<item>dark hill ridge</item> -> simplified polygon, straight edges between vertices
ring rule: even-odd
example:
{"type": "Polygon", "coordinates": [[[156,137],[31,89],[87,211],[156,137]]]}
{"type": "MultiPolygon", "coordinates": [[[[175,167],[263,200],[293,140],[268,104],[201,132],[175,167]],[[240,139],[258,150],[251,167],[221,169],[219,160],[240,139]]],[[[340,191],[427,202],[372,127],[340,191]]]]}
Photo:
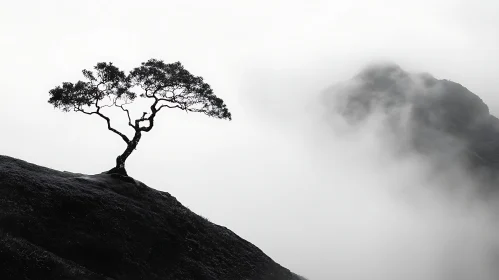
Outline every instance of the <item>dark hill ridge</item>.
{"type": "Polygon", "coordinates": [[[411,148],[421,153],[438,157],[457,156],[469,167],[471,171],[483,178],[493,179],[499,168],[499,120],[489,113],[488,106],[476,95],[460,84],[445,79],[440,80],[427,73],[409,73],[392,63],[371,64],[350,80],[331,87],[324,92],[326,106],[332,111],[333,115],[339,113],[354,125],[360,124],[375,112],[384,114],[388,123],[396,134],[397,138],[406,140],[411,148]]]}
{"type": "Polygon", "coordinates": [[[190,211],[168,193],[155,190],[129,177],[118,177],[106,174],[86,175],[57,171],[5,156],[0,157],[0,279],[184,279],[205,279],[216,280],[261,279],[284,280],[303,279],[276,263],[255,246],[239,237],[227,228],[216,225],[190,211]]]}

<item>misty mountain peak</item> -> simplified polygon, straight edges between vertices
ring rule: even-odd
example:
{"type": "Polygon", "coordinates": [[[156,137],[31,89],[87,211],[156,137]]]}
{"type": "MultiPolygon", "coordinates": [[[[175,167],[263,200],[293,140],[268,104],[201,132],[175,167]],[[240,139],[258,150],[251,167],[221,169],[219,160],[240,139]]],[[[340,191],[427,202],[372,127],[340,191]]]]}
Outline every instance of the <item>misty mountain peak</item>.
{"type": "Polygon", "coordinates": [[[485,168],[489,173],[499,168],[499,142],[499,120],[490,114],[488,107],[479,96],[475,94],[459,83],[444,79],[438,79],[429,73],[410,73],[393,63],[377,63],[369,65],[349,80],[337,84],[327,89],[324,93],[326,105],[331,116],[340,116],[346,120],[352,125],[361,125],[373,115],[383,115],[389,124],[396,138],[403,139],[415,150],[427,154],[438,154],[455,153],[461,158],[466,158],[465,164],[473,168],[479,167],[482,172],[485,168]]]}
{"type": "Polygon", "coordinates": [[[399,65],[392,62],[377,62],[370,64],[361,71],[356,77],[357,79],[361,79],[367,82],[377,82],[379,83],[383,81],[395,81],[407,77],[408,73],[403,70],[399,65]]]}

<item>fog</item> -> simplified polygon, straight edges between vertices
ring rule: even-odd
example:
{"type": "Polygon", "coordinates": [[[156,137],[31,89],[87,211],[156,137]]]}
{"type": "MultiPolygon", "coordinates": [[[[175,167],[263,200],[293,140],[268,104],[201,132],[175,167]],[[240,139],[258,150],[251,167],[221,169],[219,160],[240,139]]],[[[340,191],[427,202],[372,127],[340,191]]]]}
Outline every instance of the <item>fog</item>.
{"type": "Polygon", "coordinates": [[[225,226],[257,246],[278,263],[311,280],[342,279],[454,279],[497,279],[497,218],[493,203],[483,201],[468,187],[478,184],[468,177],[458,162],[449,162],[447,168],[435,174],[431,160],[415,153],[397,154],[394,150],[394,136],[383,127],[383,115],[375,114],[362,126],[350,127],[339,117],[329,115],[319,95],[329,86],[350,78],[372,61],[392,60],[408,71],[422,71],[461,83],[482,98],[493,114],[499,114],[499,101],[494,95],[498,90],[496,75],[499,71],[499,41],[495,27],[499,25],[494,13],[499,7],[496,1],[380,1],[274,1],[242,2],[225,1],[176,3],[172,1],[108,1],[104,4],[99,1],[66,2],[62,1],[37,1],[15,2],[0,10],[1,88],[0,117],[3,121],[0,153],[56,169],[92,174],[111,169],[116,156],[125,148],[120,138],[107,130],[104,122],[96,117],[54,110],[48,103],[48,90],[64,81],[82,79],[81,70],[90,68],[100,61],[111,61],[126,72],[152,57],[170,62],[181,61],[192,74],[203,76],[232,112],[234,120],[230,122],[174,111],[162,112],[151,132],[144,135],[137,149],[127,161],[127,170],[130,175],[154,188],[169,192],[190,209],[214,222],[225,226]]]}
{"type": "MultiPolygon", "coordinates": [[[[359,126],[350,126],[340,115],[331,115],[328,107],[336,104],[319,104],[320,97],[313,94],[305,94],[310,86],[298,81],[292,70],[285,82],[278,78],[272,83],[265,79],[252,84],[265,85],[271,93],[275,86],[297,99],[282,108],[274,107],[259,124],[268,128],[267,134],[275,141],[266,140],[262,146],[272,145],[259,156],[265,160],[258,165],[266,171],[254,174],[256,182],[247,183],[261,186],[260,179],[268,184],[266,196],[255,199],[270,201],[248,212],[267,217],[266,232],[258,233],[257,238],[274,233],[271,247],[279,256],[278,260],[300,274],[313,279],[497,279],[497,209],[494,201],[485,200],[478,193],[480,183],[471,179],[462,165],[453,156],[463,147],[458,144],[445,150],[449,160],[436,162],[433,158],[409,151],[399,153],[404,143],[404,131],[409,132],[403,117],[400,123],[399,133],[395,133],[386,126],[386,114],[376,112],[359,126]]],[[[281,76],[266,73],[266,77],[281,76]]]]}

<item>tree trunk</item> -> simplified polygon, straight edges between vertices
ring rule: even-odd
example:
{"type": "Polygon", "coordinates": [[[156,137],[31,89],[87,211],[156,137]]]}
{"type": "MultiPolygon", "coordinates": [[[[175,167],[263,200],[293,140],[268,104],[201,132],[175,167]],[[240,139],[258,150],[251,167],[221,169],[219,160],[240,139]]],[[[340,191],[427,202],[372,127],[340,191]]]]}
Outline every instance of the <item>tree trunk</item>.
{"type": "Polygon", "coordinates": [[[141,131],[137,129],[133,138],[127,146],[127,147],[123,153],[116,158],[116,166],[107,172],[108,173],[116,173],[118,174],[127,176],[127,173],[125,167],[125,162],[126,160],[136,148],[139,141],[141,137],[141,131]]]}

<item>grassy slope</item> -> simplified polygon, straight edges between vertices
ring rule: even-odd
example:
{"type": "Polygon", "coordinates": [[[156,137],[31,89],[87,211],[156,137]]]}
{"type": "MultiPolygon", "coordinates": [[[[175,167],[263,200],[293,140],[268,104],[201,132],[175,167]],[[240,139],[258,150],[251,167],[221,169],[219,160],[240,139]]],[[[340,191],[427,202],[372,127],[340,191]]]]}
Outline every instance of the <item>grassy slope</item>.
{"type": "Polygon", "coordinates": [[[5,156],[0,157],[0,279],[211,279],[215,280],[256,279],[300,279],[299,277],[277,264],[256,247],[224,227],[216,225],[190,211],[169,194],[152,189],[137,181],[100,174],[91,176],[53,170],[5,156]]]}

